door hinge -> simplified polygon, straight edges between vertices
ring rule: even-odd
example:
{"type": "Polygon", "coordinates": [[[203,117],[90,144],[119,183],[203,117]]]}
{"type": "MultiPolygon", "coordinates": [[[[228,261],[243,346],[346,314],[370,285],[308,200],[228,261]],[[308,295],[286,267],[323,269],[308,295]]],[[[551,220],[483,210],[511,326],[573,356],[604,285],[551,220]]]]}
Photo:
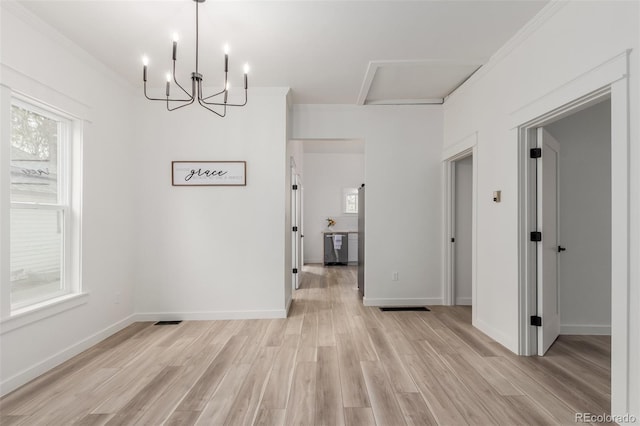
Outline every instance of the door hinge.
{"type": "Polygon", "coordinates": [[[294,273],[292,274],[297,274],[298,273],[298,269],[297,268],[293,268],[292,272],[294,273]]]}
{"type": "Polygon", "coordinates": [[[453,243],[455,242],[455,238],[452,237],[451,240],[452,244],[453,243]]]}
{"type": "Polygon", "coordinates": [[[530,158],[536,159],[542,157],[542,148],[534,148],[530,149],[530,158]]]}
{"type": "Polygon", "coordinates": [[[299,189],[298,188],[298,186],[299,185],[296,184],[292,185],[292,189],[295,190],[299,189]]]}
{"type": "Polygon", "coordinates": [[[531,232],[530,236],[530,240],[533,242],[538,242],[542,241],[542,233],[537,231],[533,231],[535,232],[531,232]]]}
{"type": "Polygon", "coordinates": [[[542,325],[542,319],[540,316],[534,315],[536,316],[531,316],[531,326],[541,327],[542,325]]]}
{"type": "Polygon", "coordinates": [[[298,227],[297,226],[293,226],[292,229],[293,232],[297,232],[298,231],[298,227]]]}

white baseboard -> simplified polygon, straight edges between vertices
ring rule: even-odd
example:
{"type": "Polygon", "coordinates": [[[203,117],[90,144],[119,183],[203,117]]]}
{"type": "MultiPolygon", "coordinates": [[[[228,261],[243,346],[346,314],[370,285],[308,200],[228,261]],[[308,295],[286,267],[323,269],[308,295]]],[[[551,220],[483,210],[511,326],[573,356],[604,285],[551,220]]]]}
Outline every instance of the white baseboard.
{"type": "Polygon", "coordinates": [[[183,320],[187,321],[208,320],[224,320],[247,319],[267,319],[286,318],[287,312],[286,308],[278,310],[250,311],[223,311],[201,312],[155,312],[139,313],[135,315],[135,321],[160,321],[183,320]]]}
{"type": "Polygon", "coordinates": [[[3,396],[52,369],[119,331],[136,321],[135,314],[130,316],[102,330],[40,362],[7,379],[0,383],[0,396],[3,396]]]}
{"type": "Polygon", "coordinates": [[[290,298],[285,309],[279,310],[253,311],[239,311],[168,313],[142,313],[134,314],[100,331],[40,362],[5,380],[0,383],[0,396],[5,395],[52,369],[133,323],[144,321],[179,320],[216,320],[286,318],[292,299],[290,298]]]}
{"type": "Polygon", "coordinates": [[[611,325],[579,325],[561,324],[560,329],[560,334],[567,335],[604,335],[611,336],[611,325]]]}
{"type": "Polygon", "coordinates": [[[365,296],[363,299],[363,304],[366,306],[384,306],[388,307],[399,306],[418,306],[439,305],[443,304],[442,298],[397,298],[399,299],[391,298],[387,299],[381,298],[369,298],[365,296]]]}
{"type": "Polygon", "coordinates": [[[456,298],[456,305],[471,306],[472,304],[472,298],[470,297],[458,297],[460,298],[456,298]]]}

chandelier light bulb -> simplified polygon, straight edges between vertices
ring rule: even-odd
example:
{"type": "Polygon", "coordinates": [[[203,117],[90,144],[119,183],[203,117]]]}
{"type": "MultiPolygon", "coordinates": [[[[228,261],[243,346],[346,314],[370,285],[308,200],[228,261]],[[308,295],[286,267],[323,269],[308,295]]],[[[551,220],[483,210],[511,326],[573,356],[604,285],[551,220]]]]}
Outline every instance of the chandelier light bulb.
{"type": "Polygon", "coordinates": [[[176,61],[177,57],[177,45],[178,39],[179,37],[177,32],[174,32],[173,34],[172,53],[172,60],[175,61],[176,61]]]}
{"type": "Polygon", "coordinates": [[[224,51],[224,69],[225,75],[228,71],[228,64],[229,60],[228,59],[229,49],[229,45],[227,44],[225,44],[223,49],[224,51]]]}
{"type": "Polygon", "coordinates": [[[147,78],[147,74],[148,62],[148,58],[145,54],[142,58],[143,66],[143,81],[146,85],[147,78]]]}
{"type": "Polygon", "coordinates": [[[171,73],[167,73],[166,76],[166,80],[168,84],[171,80],[171,73]]]}
{"type": "Polygon", "coordinates": [[[248,74],[250,68],[248,63],[245,63],[243,68],[244,72],[244,74],[248,74]]]}

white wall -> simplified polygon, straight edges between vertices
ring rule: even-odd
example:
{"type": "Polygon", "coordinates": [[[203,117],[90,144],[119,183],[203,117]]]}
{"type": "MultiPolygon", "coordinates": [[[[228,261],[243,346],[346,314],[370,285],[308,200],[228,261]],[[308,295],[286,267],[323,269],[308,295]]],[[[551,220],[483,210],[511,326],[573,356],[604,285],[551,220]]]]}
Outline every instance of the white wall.
{"type": "Polygon", "coordinates": [[[356,139],[365,141],[365,180],[367,189],[365,267],[366,282],[364,303],[370,305],[442,304],[441,259],[441,176],[442,108],[438,106],[377,106],[299,105],[294,107],[293,137],[297,139],[356,139]],[[393,271],[398,272],[399,281],[392,281],[393,271]]]}
{"type": "MultiPolygon", "coordinates": [[[[80,299],[87,302],[58,313],[45,309],[36,314],[9,319],[8,299],[3,297],[1,317],[0,372],[0,392],[4,394],[88,347],[132,321],[135,249],[135,231],[132,218],[135,195],[132,183],[135,179],[132,149],[135,143],[132,133],[131,88],[122,84],[102,66],[14,3],[2,2],[1,24],[2,102],[9,101],[7,95],[13,91],[38,99],[85,119],[83,151],[81,269],[83,289],[89,295],[80,299]],[[37,320],[38,314],[47,318],[37,320]]],[[[8,194],[2,190],[0,217],[3,232],[8,220],[8,194]]],[[[7,265],[3,259],[1,276],[3,292],[9,288],[7,265]]],[[[8,187],[8,173],[3,168],[0,180],[1,187],[8,187]]],[[[8,242],[4,231],[2,245],[8,242]]]]}
{"type": "Polygon", "coordinates": [[[285,270],[292,248],[284,246],[290,238],[285,226],[290,222],[286,185],[288,177],[288,161],[286,157],[286,139],[287,89],[252,89],[247,107],[229,110],[226,118],[222,119],[195,105],[169,114],[162,103],[152,104],[143,100],[136,103],[136,186],[139,190],[136,211],[138,253],[136,295],[136,310],[142,318],[215,319],[281,317],[285,315],[285,281],[290,284],[290,277],[285,270]],[[171,187],[171,164],[173,160],[241,160],[247,163],[247,185],[238,187],[171,187]]]}
{"type": "MultiPolygon", "coordinates": [[[[629,73],[630,115],[630,208],[629,212],[631,237],[630,259],[640,258],[639,196],[640,192],[640,157],[638,133],[638,88],[639,2],[571,2],[553,3],[543,11],[543,18],[529,25],[524,31],[525,36],[503,49],[494,59],[447,100],[445,104],[444,121],[445,151],[470,134],[477,132],[478,190],[477,221],[478,226],[477,257],[477,299],[473,301],[477,319],[476,325],[490,336],[514,351],[518,351],[518,207],[517,132],[514,118],[522,109],[625,51],[631,48],[629,73]],[[497,205],[491,201],[491,192],[502,189],[503,202],[497,205]]],[[[638,354],[640,295],[640,267],[633,261],[630,272],[630,345],[627,352],[624,340],[614,339],[613,349],[626,351],[629,358],[628,385],[625,377],[613,383],[614,411],[625,407],[625,401],[615,399],[628,386],[631,413],[637,416],[640,411],[640,360],[638,354]]]]}
{"type": "Polygon", "coordinates": [[[455,305],[472,305],[472,299],[472,199],[473,175],[473,156],[468,156],[455,162],[455,241],[454,246],[455,252],[455,270],[454,281],[455,305]]]}
{"type": "Polygon", "coordinates": [[[305,241],[304,256],[305,263],[322,263],[324,254],[323,245],[324,244],[322,231],[327,230],[327,218],[333,218],[337,223],[331,230],[340,231],[358,231],[357,215],[343,214],[343,188],[358,188],[364,181],[365,167],[363,154],[329,153],[304,153],[304,189],[305,193],[304,204],[304,237],[305,241]]]}
{"type": "Polygon", "coordinates": [[[561,334],[609,334],[611,323],[611,103],[606,101],[549,125],[545,129],[560,143],[559,176],[559,218],[560,244],[568,249],[559,255],[559,292],[561,334]]]}

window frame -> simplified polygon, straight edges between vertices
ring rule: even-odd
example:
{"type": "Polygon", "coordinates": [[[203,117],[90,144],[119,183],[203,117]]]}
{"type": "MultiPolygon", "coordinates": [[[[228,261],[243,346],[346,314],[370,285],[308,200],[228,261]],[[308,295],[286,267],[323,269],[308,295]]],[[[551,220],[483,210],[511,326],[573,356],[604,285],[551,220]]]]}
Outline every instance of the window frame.
{"type": "MultiPolygon", "coordinates": [[[[10,300],[9,307],[11,316],[17,315],[54,304],[81,292],[79,268],[79,259],[75,254],[79,251],[74,247],[79,244],[79,220],[74,212],[74,148],[78,134],[76,130],[77,120],[58,109],[12,93],[10,97],[9,110],[11,116],[13,106],[18,107],[56,121],[58,125],[57,144],[57,199],[55,203],[47,202],[12,201],[9,189],[9,218],[14,210],[30,209],[44,211],[56,211],[62,215],[60,289],[46,294],[16,303],[10,300]]],[[[11,139],[12,123],[9,119],[9,149],[8,164],[11,165],[11,139]]],[[[11,241],[11,230],[9,224],[9,241],[11,241]]],[[[11,300],[12,292],[10,287],[8,293],[11,300]]],[[[12,185],[9,178],[8,186],[12,185]]],[[[9,251],[9,263],[11,257],[9,251]]]]}
{"type": "Polygon", "coordinates": [[[357,200],[358,194],[358,187],[344,187],[342,194],[342,210],[343,214],[350,215],[357,215],[359,210],[358,199],[357,200]],[[354,212],[347,210],[348,202],[348,197],[355,194],[356,200],[356,211],[354,212]]]}

